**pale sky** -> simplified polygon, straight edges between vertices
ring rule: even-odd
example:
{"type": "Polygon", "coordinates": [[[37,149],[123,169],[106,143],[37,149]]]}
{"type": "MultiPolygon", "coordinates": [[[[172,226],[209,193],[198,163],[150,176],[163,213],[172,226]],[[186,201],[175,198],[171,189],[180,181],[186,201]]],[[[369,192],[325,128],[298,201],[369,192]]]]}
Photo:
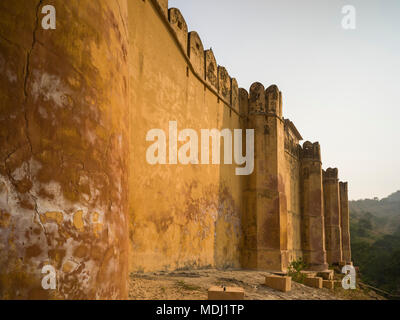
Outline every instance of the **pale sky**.
{"type": "Polygon", "coordinates": [[[382,198],[400,189],[400,142],[399,135],[400,113],[400,0],[259,0],[169,0],[169,6],[181,9],[190,30],[198,31],[205,48],[212,47],[218,64],[226,67],[231,76],[237,79],[240,87],[248,89],[253,82],[259,81],[266,86],[277,84],[283,93],[284,117],[293,121],[305,140],[321,142],[323,168],[338,167],[341,180],[349,182],[349,196],[351,200],[376,197],[382,198]],[[353,5],[356,9],[356,30],[346,30],[342,29],[342,8],[346,5],[353,5]]]}

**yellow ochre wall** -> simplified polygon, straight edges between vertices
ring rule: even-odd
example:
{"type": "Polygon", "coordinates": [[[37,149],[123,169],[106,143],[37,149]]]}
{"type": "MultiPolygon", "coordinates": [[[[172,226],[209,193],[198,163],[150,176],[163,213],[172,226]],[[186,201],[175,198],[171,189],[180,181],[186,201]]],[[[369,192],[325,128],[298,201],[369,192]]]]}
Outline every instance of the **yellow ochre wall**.
{"type": "MultiPolygon", "coordinates": [[[[146,160],[146,150],[154,142],[146,142],[146,135],[149,130],[156,128],[162,129],[166,132],[168,141],[168,129],[169,121],[177,121],[178,130],[189,128],[194,129],[198,134],[200,144],[200,129],[241,129],[241,121],[239,115],[233,111],[194,74],[184,54],[188,52],[186,42],[181,47],[169,30],[167,22],[151,1],[129,1],[129,12],[130,56],[129,61],[130,75],[131,125],[130,166],[131,174],[129,182],[130,193],[129,200],[129,220],[131,252],[130,259],[130,271],[170,270],[183,268],[212,266],[223,267],[239,267],[239,255],[241,236],[241,202],[242,178],[235,175],[236,165],[149,165],[146,160]]],[[[187,40],[186,30],[178,32],[178,38],[183,41],[187,40]]],[[[200,75],[204,80],[204,66],[199,65],[200,75]]],[[[184,143],[178,143],[178,148],[184,143]]],[[[230,93],[228,99],[230,105],[230,93]]],[[[186,27],[183,19],[182,24],[186,27]]]]}
{"type": "MultiPolygon", "coordinates": [[[[168,0],[53,0],[51,4],[57,9],[57,30],[43,30],[40,26],[44,1],[22,0],[0,4],[0,299],[106,299],[127,298],[128,273],[210,267],[287,271],[290,262],[303,256],[313,265],[326,268],[325,241],[329,249],[342,250],[341,237],[325,236],[332,226],[331,219],[324,226],[324,216],[335,217],[337,231],[343,228],[345,259],[350,261],[348,221],[347,185],[335,194],[323,189],[322,179],[305,179],[304,149],[299,146],[300,135],[293,124],[282,116],[282,94],[277,87],[254,83],[248,91],[241,89],[225,68],[218,65],[211,50],[205,50],[198,34],[190,30],[178,9],[168,9],[168,0]],[[153,129],[161,129],[168,135],[170,121],[177,121],[178,130],[195,129],[199,139],[199,161],[201,161],[201,129],[255,129],[255,168],[251,176],[238,176],[235,171],[238,165],[166,164],[150,165],[146,159],[146,151],[154,142],[146,142],[146,134],[153,129]],[[57,290],[43,290],[41,268],[52,265],[57,272],[57,290]],[[341,207],[335,211],[328,204],[334,201],[341,207]]],[[[322,174],[318,144],[317,177],[322,174]]],[[[221,164],[225,144],[221,143],[221,164]]]]}
{"type": "Polygon", "coordinates": [[[127,296],[128,248],[127,212],[128,186],[127,175],[128,169],[127,154],[129,146],[128,123],[129,117],[127,48],[127,1],[75,0],[54,0],[50,2],[57,10],[57,30],[44,30],[41,26],[43,1],[0,1],[0,299],[103,299],[123,298],[127,296]],[[41,272],[44,265],[51,265],[57,273],[57,290],[43,290],[41,283],[44,276],[41,272]]]}
{"type": "Polygon", "coordinates": [[[285,185],[287,197],[288,221],[288,241],[289,259],[290,261],[297,260],[302,257],[301,236],[301,223],[300,200],[300,179],[299,175],[300,171],[300,161],[297,155],[293,154],[286,150],[285,151],[285,162],[286,164],[284,180],[288,182],[285,185]]]}

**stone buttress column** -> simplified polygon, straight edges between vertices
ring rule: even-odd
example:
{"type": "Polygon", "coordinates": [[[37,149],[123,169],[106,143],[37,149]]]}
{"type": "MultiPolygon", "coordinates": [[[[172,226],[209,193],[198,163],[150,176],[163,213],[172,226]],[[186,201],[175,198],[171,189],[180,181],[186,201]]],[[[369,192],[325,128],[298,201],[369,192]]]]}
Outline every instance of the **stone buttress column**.
{"type": "Polygon", "coordinates": [[[66,1],[21,1],[0,1],[0,217],[0,299],[102,299],[127,298],[128,258],[127,208],[128,192],[127,188],[128,113],[128,106],[127,29],[127,0],[105,1],[98,0],[66,1]],[[56,10],[56,29],[42,29],[43,5],[52,5],[56,10]],[[46,279],[44,288],[41,282],[46,275],[46,279]],[[46,286],[54,283],[56,288],[46,286]]]}
{"type": "Polygon", "coordinates": [[[270,270],[283,271],[287,270],[288,264],[287,237],[287,208],[284,182],[282,173],[284,162],[284,125],[281,115],[281,94],[276,86],[272,86],[265,91],[263,84],[255,83],[250,87],[248,129],[255,129],[255,169],[253,173],[248,179],[248,185],[246,193],[246,204],[245,209],[249,215],[253,217],[253,225],[249,226],[251,233],[250,263],[250,267],[262,270],[270,270]]]}
{"type": "Polygon", "coordinates": [[[350,225],[349,218],[349,214],[348,191],[348,183],[341,182],[339,183],[340,195],[340,203],[341,221],[342,243],[342,254],[343,254],[342,258],[345,263],[348,264],[352,261],[351,258],[350,225]]]}
{"type": "Polygon", "coordinates": [[[302,248],[304,260],[310,270],[320,271],[328,269],[328,265],[326,260],[325,241],[324,206],[324,198],[322,180],[322,168],[320,146],[318,142],[313,144],[310,142],[305,142],[301,152],[301,169],[300,173],[301,179],[301,213],[302,211],[301,222],[302,248]]]}
{"type": "Polygon", "coordinates": [[[323,172],[324,203],[325,213],[325,229],[327,261],[330,265],[342,264],[342,252],[340,208],[339,188],[338,171],[339,170],[330,168],[323,172]]]}

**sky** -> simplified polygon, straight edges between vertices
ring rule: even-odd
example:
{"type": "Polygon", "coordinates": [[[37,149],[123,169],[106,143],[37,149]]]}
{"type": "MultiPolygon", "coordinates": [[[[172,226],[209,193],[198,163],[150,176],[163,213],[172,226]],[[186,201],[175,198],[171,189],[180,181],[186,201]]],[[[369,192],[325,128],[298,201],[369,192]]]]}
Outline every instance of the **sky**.
{"type": "Polygon", "coordinates": [[[226,67],[230,75],[238,80],[239,86],[248,90],[253,82],[262,82],[266,88],[272,84],[278,85],[283,95],[283,116],[292,120],[306,141],[319,141],[321,145],[323,168],[338,167],[340,180],[349,182],[349,199],[354,200],[377,197],[383,198],[400,189],[400,0],[256,0],[169,0],[169,6],[180,9],[188,25],[189,31],[198,31],[205,49],[212,48],[218,64],[226,67]],[[341,10],[346,5],[352,5],[356,11],[356,29],[344,29],[341,22],[346,15],[341,10]]]}

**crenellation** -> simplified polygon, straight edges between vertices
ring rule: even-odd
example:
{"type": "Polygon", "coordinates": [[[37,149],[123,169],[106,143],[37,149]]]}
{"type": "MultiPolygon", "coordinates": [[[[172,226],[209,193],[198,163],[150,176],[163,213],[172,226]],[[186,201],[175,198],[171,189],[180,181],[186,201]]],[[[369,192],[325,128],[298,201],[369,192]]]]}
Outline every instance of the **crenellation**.
{"type": "Polygon", "coordinates": [[[226,102],[231,103],[231,79],[225,67],[222,66],[218,66],[218,89],[220,94],[226,102]]]}
{"type": "Polygon", "coordinates": [[[313,155],[315,160],[321,161],[321,151],[319,142],[317,142],[313,144],[313,155]]]}
{"type": "Polygon", "coordinates": [[[318,142],[312,143],[308,141],[304,143],[303,146],[301,154],[302,159],[309,159],[319,161],[321,161],[321,155],[320,146],[318,142]]]}
{"type": "Polygon", "coordinates": [[[204,79],[205,77],[205,63],[204,48],[201,40],[197,32],[193,31],[191,31],[188,35],[188,55],[192,65],[196,73],[204,79]]]}
{"type": "Polygon", "coordinates": [[[249,106],[249,114],[265,113],[266,111],[265,90],[264,86],[260,83],[256,82],[251,85],[250,89],[249,106]]]}
{"type": "Polygon", "coordinates": [[[186,53],[188,46],[188,29],[187,24],[184,18],[179,9],[175,8],[171,8],[168,10],[169,16],[168,14],[170,24],[173,29],[174,30],[179,42],[186,53]]]}
{"type": "Polygon", "coordinates": [[[328,168],[328,169],[324,171],[324,176],[323,174],[324,181],[326,181],[338,183],[338,169],[336,168],[328,168]]]}
{"type": "Polygon", "coordinates": [[[265,94],[267,112],[270,113],[277,115],[281,117],[281,94],[277,86],[275,85],[271,85],[266,89],[265,94]]]}
{"type": "Polygon", "coordinates": [[[231,106],[233,109],[239,112],[239,89],[237,80],[234,78],[232,78],[231,81],[231,101],[230,99],[231,106]]]}
{"type": "Polygon", "coordinates": [[[212,49],[211,49],[204,51],[205,61],[205,79],[218,93],[218,68],[216,60],[213,52],[212,49]]]}
{"type": "Polygon", "coordinates": [[[314,158],[313,149],[313,144],[309,141],[305,141],[307,142],[304,142],[302,150],[302,154],[301,154],[303,159],[312,159],[314,158]]]}
{"type": "Polygon", "coordinates": [[[243,88],[239,88],[239,109],[240,115],[245,116],[247,117],[249,112],[249,94],[247,90],[243,88]]]}

